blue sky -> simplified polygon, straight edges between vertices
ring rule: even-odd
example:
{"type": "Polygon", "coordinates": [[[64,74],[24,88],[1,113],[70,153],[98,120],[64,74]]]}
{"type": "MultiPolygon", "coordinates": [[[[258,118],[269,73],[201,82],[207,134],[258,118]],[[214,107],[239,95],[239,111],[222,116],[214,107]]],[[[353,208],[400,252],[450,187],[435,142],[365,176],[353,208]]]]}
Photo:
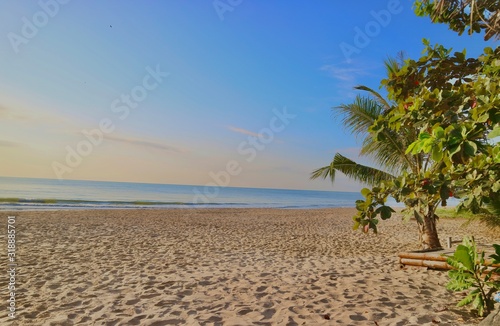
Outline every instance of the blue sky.
{"type": "Polygon", "coordinates": [[[485,46],[492,46],[493,42],[484,42],[481,36],[458,36],[444,25],[432,24],[429,19],[416,17],[412,10],[412,1],[323,1],[315,3],[303,1],[117,1],[42,0],[38,1],[4,1],[0,3],[0,152],[0,175],[9,176],[143,182],[202,185],[216,181],[232,186],[356,191],[361,187],[341,176],[333,187],[328,181],[308,180],[311,171],[330,162],[336,151],[357,160],[359,144],[332,115],[331,108],[352,101],[356,94],[351,88],[361,83],[376,89],[384,76],[383,60],[403,50],[409,58],[418,58],[423,48],[422,38],[459,50],[466,48],[469,56],[477,56],[485,46]],[[360,30],[369,35],[359,37],[360,30]]]}

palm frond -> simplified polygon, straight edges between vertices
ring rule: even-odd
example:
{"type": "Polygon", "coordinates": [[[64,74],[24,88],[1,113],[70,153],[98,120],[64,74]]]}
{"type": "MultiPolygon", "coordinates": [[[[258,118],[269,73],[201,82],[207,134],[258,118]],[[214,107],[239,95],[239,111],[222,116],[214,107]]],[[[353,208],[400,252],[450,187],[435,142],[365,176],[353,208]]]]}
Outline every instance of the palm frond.
{"type": "Polygon", "coordinates": [[[320,178],[325,179],[329,177],[329,178],[332,183],[333,184],[335,180],[335,173],[336,171],[332,161],[330,165],[320,168],[316,170],[311,173],[310,179],[316,179],[320,178]]]}
{"type": "Polygon", "coordinates": [[[384,62],[384,63],[388,76],[390,76],[398,72],[399,71],[401,66],[403,65],[405,56],[404,52],[399,52],[397,57],[396,58],[388,57],[384,62]]]}
{"type": "MultiPolygon", "coordinates": [[[[406,170],[415,165],[415,163],[411,156],[405,154],[405,145],[413,142],[413,138],[403,132],[399,133],[386,129],[382,131],[385,141],[378,141],[374,139],[369,135],[368,130],[374,123],[379,116],[383,114],[384,108],[379,102],[371,97],[366,97],[358,95],[352,104],[343,104],[335,108],[342,119],[342,123],[349,132],[357,136],[363,136],[362,147],[360,155],[365,155],[374,158],[377,164],[384,167],[391,172],[396,172],[406,170]]],[[[359,89],[370,89],[366,87],[359,87],[359,89]]]]}
{"type": "Polygon", "coordinates": [[[316,170],[311,173],[311,179],[321,178],[326,179],[328,176],[333,183],[335,179],[335,172],[338,171],[344,174],[348,177],[359,182],[370,185],[378,185],[381,181],[393,179],[395,177],[390,174],[378,169],[359,164],[340,154],[341,153],[336,153],[333,160],[329,165],[316,170]]]}
{"type": "Polygon", "coordinates": [[[362,85],[357,85],[359,86],[355,86],[354,89],[365,91],[370,93],[377,102],[386,110],[390,109],[391,106],[379,93],[372,89],[366,86],[362,85]]]}
{"type": "Polygon", "coordinates": [[[395,173],[414,168],[418,165],[418,163],[415,156],[405,154],[406,147],[416,139],[407,132],[396,132],[392,130],[386,129],[381,132],[384,139],[383,141],[377,141],[371,137],[367,137],[364,139],[360,155],[365,156],[370,156],[376,161],[378,165],[385,167],[387,170],[395,173]]]}
{"type": "MultiPolygon", "coordinates": [[[[375,160],[376,164],[388,172],[359,164],[337,153],[330,165],[317,169],[311,173],[311,178],[329,178],[334,183],[336,171],[340,171],[348,177],[360,182],[374,186],[384,180],[393,179],[392,173],[397,173],[410,169],[414,170],[419,168],[421,164],[418,156],[405,155],[405,149],[417,137],[409,130],[392,131],[386,128],[379,133],[380,139],[374,139],[369,131],[379,117],[392,108],[392,104],[376,91],[366,86],[361,85],[354,89],[367,92],[367,96],[357,95],[354,101],[350,104],[343,104],[332,109],[341,117],[341,121],[347,130],[354,135],[363,137],[360,155],[369,156],[375,160]]],[[[389,58],[385,63],[388,74],[395,73],[400,69],[403,55],[398,59],[389,58]]]]}
{"type": "Polygon", "coordinates": [[[368,132],[368,128],[373,125],[374,122],[383,111],[383,107],[376,101],[371,98],[358,95],[352,104],[342,104],[339,106],[332,109],[336,110],[337,115],[341,117],[342,123],[348,131],[357,136],[361,135],[365,136],[368,132]]]}
{"type": "Polygon", "coordinates": [[[496,197],[490,198],[490,202],[485,205],[485,214],[481,217],[482,222],[489,226],[491,228],[500,228],[500,197],[496,197]]]}

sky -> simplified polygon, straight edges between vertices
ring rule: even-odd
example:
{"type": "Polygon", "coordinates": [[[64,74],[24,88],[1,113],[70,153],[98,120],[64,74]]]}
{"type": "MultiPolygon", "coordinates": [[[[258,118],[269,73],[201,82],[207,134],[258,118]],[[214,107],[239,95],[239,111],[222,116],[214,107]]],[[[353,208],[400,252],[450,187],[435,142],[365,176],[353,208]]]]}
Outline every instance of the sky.
{"type": "Polygon", "coordinates": [[[333,185],[327,180],[309,180],[310,172],[329,163],[337,151],[364,164],[371,164],[370,158],[358,158],[360,143],[342,127],[331,108],[352,102],[357,93],[352,87],[362,84],[377,89],[385,75],[383,60],[402,51],[410,58],[418,58],[423,50],[422,38],[462,51],[465,47],[469,56],[478,56],[484,47],[494,45],[493,41],[485,42],[481,35],[459,36],[444,25],[434,24],[427,18],[415,17],[410,0],[357,1],[277,1],[219,0],[213,1],[41,0],[37,1],[0,1],[0,162],[0,176],[202,185],[212,182],[225,186],[348,191],[358,191],[362,186],[339,175],[333,185]]]}

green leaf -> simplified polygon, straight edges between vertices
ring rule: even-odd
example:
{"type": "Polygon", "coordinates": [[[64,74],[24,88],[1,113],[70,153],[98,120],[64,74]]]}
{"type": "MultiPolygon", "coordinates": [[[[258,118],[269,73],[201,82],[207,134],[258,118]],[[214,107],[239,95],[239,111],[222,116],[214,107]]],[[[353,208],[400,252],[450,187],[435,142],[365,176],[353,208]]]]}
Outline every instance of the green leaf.
{"type": "Polygon", "coordinates": [[[423,140],[431,138],[431,135],[427,132],[421,132],[419,135],[419,140],[423,140]]]}
{"type": "Polygon", "coordinates": [[[463,299],[459,302],[458,301],[457,307],[461,307],[469,304],[473,302],[475,298],[475,295],[471,294],[469,294],[463,299]]]}
{"type": "MultiPolygon", "coordinates": [[[[447,141],[448,146],[458,145],[462,142],[462,138],[455,135],[451,135],[449,138],[448,143],[447,141]]],[[[454,129],[453,131],[455,131],[454,129]]]]}
{"type": "Polygon", "coordinates": [[[424,141],[423,141],[422,145],[423,143],[422,149],[424,153],[428,153],[432,150],[434,143],[432,139],[428,139],[424,141]]]}
{"type": "Polygon", "coordinates": [[[475,298],[473,302],[472,301],[472,306],[478,310],[478,314],[479,316],[483,316],[484,312],[484,301],[482,295],[479,293],[478,293],[475,298]]]}
{"type": "Polygon", "coordinates": [[[441,146],[435,146],[432,151],[432,159],[436,162],[441,161],[443,157],[443,151],[441,146]]]}
{"type": "Polygon", "coordinates": [[[489,114],[485,113],[481,115],[476,118],[476,121],[479,122],[483,123],[487,122],[489,118],[489,114]]]}
{"type": "Polygon", "coordinates": [[[356,200],[355,205],[356,205],[356,209],[359,211],[365,211],[367,207],[366,202],[362,200],[356,200]]]}
{"type": "Polygon", "coordinates": [[[461,244],[462,245],[458,245],[456,250],[454,253],[453,258],[461,264],[463,268],[469,271],[474,271],[474,262],[472,258],[469,253],[469,248],[461,244]]]}
{"type": "Polygon", "coordinates": [[[452,270],[454,271],[450,271],[448,275],[449,275],[450,279],[446,286],[447,289],[455,291],[462,291],[470,288],[473,284],[473,278],[467,274],[464,274],[463,272],[456,270],[452,270]]]}
{"type": "Polygon", "coordinates": [[[464,53],[460,52],[455,52],[454,54],[459,61],[463,61],[465,60],[465,56],[464,53]]]}
{"type": "Polygon", "coordinates": [[[367,188],[363,188],[361,191],[361,193],[363,196],[363,197],[367,198],[370,194],[371,196],[371,190],[367,188]]]}
{"type": "Polygon", "coordinates": [[[436,138],[441,139],[439,138],[444,138],[444,130],[443,128],[439,126],[440,127],[435,128],[433,131],[433,133],[435,137],[436,138]]]}
{"type": "Polygon", "coordinates": [[[494,192],[498,192],[500,189],[500,180],[496,182],[495,182],[492,187],[492,191],[494,192]]]}
{"type": "Polygon", "coordinates": [[[390,218],[391,217],[393,212],[395,212],[391,207],[387,206],[384,205],[384,206],[379,207],[376,211],[377,214],[380,213],[382,220],[386,220],[390,218]]]}
{"type": "Polygon", "coordinates": [[[498,137],[500,137],[500,125],[498,125],[488,134],[488,138],[491,139],[498,137]]]}
{"type": "Polygon", "coordinates": [[[460,152],[461,148],[460,144],[455,144],[457,145],[453,145],[449,146],[448,151],[449,149],[449,156],[451,157],[455,154],[459,152],[460,152]]]}
{"type": "Polygon", "coordinates": [[[417,142],[412,142],[414,143],[411,143],[408,147],[405,152],[405,154],[410,154],[408,153],[417,154],[413,152],[415,149],[417,142]]]}
{"type": "Polygon", "coordinates": [[[493,244],[493,246],[495,250],[495,254],[493,254],[489,256],[493,261],[494,264],[499,264],[500,262],[500,245],[498,244],[493,244]]]}
{"type": "Polygon", "coordinates": [[[412,192],[413,194],[413,190],[412,189],[408,187],[404,187],[401,191],[401,195],[403,196],[407,196],[411,194],[412,192]]]}
{"type": "Polygon", "coordinates": [[[466,141],[464,144],[464,151],[467,155],[472,157],[473,156],[476,154],[477,150],[477,146],[474,142],[470,141],[466,141]]]}

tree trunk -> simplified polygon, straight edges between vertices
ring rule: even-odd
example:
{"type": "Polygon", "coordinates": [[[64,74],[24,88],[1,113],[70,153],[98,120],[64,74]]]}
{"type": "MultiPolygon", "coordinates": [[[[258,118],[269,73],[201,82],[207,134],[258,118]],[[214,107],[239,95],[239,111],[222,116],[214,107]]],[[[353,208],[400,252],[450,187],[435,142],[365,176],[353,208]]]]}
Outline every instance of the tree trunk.
{"type": "Polygon", "coordinates": [[[436,223],[437,217],[434,213],[430,208],[428,214],[425,214],[422,222],[419,222],[419,236],[421,244],[423,250],[437,250],[442,249],[437,232],[436,223]]]}

